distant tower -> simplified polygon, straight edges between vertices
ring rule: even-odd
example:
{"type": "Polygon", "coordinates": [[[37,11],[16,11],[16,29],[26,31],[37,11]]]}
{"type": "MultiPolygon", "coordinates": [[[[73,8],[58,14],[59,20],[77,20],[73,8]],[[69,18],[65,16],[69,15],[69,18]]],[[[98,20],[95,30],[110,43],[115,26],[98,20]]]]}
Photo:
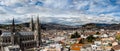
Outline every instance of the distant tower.
{"type": "Polygon", "coordinates": [[[34,31],[34,27],[33,18],[32,16],[30,23],[30,31],[34,31]]]}
{"type": "Polygon", "coordinates": [[[36,45],[38,48],[41,44],[42,43],[41,39],[41,35],[40,31],[41,33],[40,26],[41,28],[39,21],[39,17],[37,17],[36,23],[35,27],[36,26],[35,38],[37,42],[36,41],[37,44],[36,45]]]}
{"type": "Polygon", "coordinates": [[[14,17],[12,21],[12,25],[11,36],[11,42],[13,46],[15,43],[14,39],[15,41],[14,37],[15,31],[15,26],[14,17]]]}
{"type": "Polygon", "coordinates": [[[12,24],[12,33],[16,32],[15,31],[15,24],[14,19],[13,17],[12,24]]]}

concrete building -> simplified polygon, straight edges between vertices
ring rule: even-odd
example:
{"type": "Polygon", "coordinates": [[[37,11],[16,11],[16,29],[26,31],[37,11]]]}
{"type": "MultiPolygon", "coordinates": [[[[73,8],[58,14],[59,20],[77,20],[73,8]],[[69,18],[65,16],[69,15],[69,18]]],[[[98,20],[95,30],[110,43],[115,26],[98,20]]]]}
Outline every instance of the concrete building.
{"type": "MultiPolygon", "coordinates": [[[[6,32],[2,32],[0,36],[1,41],[0,42],[1,50],[0,51],[5,51],[6,49],[5,48],[9,49],[10,45],[11,47],[12,45],[13,49],[19,48],[23,51],[27,51],[27,49],[32,49],[32,51],[35,47],[36,49],[36,50],[40,47],[42,43],[41,38],[40,26],[39,21],[39,17],[37,17],[37,19],[35,23],[36,23],[35,26],[34,28],[34,26],[33,19],[31,19],[30,27],[31,31],[16,31],[16,29],[14,19],[13,19],[12,23],[12,27],[11,31],[6,32]],[[14,48],[13,46],[18,46],[14,48]]],[[[12,50],[15,51],[17,50],[12,50]]]]}

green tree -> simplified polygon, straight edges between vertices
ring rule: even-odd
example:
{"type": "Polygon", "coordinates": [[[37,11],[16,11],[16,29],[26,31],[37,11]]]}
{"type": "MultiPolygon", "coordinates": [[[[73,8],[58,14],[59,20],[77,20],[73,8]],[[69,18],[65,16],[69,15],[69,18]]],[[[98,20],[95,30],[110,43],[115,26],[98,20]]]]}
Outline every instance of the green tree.
{"type": "Polygon", "coordinates": [[[93,37],[93,35],[91,35],[87,37],[87,41],[90,42],[92,42],[97,38],[93,37]]]}
{"type": "Polygon", "coordinates": [[[80,44],[84,44],[86,40],[87,39],[82,38],[79,42],[80,44]]]}
{"type": "Polygon", "coordinates": [[[71,38],[79,38],[80,36],[78,32],[76,31],[75,33],[71,35],[71,38]]]}
{"type": "Polygon", "coordinates": [[[119,42],[120,40],[120,35],[118,34],[117,33],[116,38],[119,42]]]}
{"type": "Polygon", "coordinates": [[[100,33],[101,32],[96,32],[96,35],[99,35],[100,33]]]}

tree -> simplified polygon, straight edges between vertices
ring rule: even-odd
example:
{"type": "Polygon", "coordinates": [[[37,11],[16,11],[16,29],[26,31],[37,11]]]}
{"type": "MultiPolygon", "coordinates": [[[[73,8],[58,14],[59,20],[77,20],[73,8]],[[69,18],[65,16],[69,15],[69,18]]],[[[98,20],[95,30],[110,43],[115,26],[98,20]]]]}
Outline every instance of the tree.
{"type": "Polygon", "coordinates": [[[96,35],[99,35],[100,33],[101,32],[96,32],[96,35]]]}
{"type": "Polygon", "coordinates": [[[120,41],[120,34],[117,34],[116,37],[117,40],[120,41]]]}
{"type": "Polygon", "coordinates": [[[78,32],[76,31],[75,33],[71,35],[71,38],[79,38],[80,36],[78,32]]]}
{"type": "Polygon", "coordinates": [[[96,39],[97,38],[93,37],[93,35],[91,35],[87,37],[87,41],[90,42],[94,42],[92,41],[96,39]]]}
{"type": "Polygon", "coordinates": [[[112,46],[112,44],[110,43],[107,44],[110,46],[112,46]]]}
{"type": "Polygon", "coordinates": [[[0,35],[2,35],[2,31],[0,29],[0,35]]]}
{"type": "Polygon", "coordinates": [[[84,44],[86,40],[87,39],[82,38],[79,42],[80,44],[84,44]]]}

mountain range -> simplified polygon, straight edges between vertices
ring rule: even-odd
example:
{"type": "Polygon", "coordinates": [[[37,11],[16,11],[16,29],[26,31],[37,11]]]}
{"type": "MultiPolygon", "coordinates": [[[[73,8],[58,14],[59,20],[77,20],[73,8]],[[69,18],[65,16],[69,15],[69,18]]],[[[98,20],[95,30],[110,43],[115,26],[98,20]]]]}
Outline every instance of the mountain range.
{"type": "MultiPolygon", "coordinates": [[[[72,30],[83,29],[83,28],[87,30],[95,30],[98,29],[96,30],[100,29],[113,30],[119,30],[120,28],[120,24],[111,24],[97,23],[90,23],[82,25],[73,26],[61,24],[51,23],[43,23],[45,24],[41,24],[41,28],[44,30],[51,30],[55,29],[60,30],[72,30]]],[[[16,24],[16,29],[20,30],[22,30],[20,29],[25,30],[25,28],[29,28],[29,23],[24,23],[20,24],[16,24]]],[[[0,28],[3,29],[5,29],[8,30],[6,29],[10,30],[11,29],[11,25],[0,24],[0,28]]]]}

